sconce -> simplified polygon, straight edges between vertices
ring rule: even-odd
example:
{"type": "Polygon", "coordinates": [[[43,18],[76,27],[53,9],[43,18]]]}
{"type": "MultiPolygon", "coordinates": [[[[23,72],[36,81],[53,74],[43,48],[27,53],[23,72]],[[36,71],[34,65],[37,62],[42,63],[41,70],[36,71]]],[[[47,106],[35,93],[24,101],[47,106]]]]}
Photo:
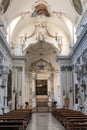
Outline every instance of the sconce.
{"type": "Polygon", "coordinates": [[[15,86],[13,89],[13,93],[17,92],[16,91],[15,86]]]}
{"type": "Polygon", "coordinates": [[[13,93],[17,93],[18,94],[19,92],[19,96],[23,95],[22,94],[21,90],[18,92],[17,91],[14,86],[13,91],[13,93]]]}
{"type": "Polygon", "coordinates": [[[79,107],[82,113],[84,107],[81,103],[81,105],[79,107]]]}
{"type": "Polygon", "coordinates": [[[19,96],[23,95],[22,94],[21,89],[19,92],[19,96]]]}
{"type": "Polygon", "coordinates": [[[83,79],[81,85],[84,89],[85,90],[86,89],[86,85],[84,80],[83,79]]]}
{"type": "Polygon", "coordinates": [[[3,72],[3,67],[4,66],[0,65],[0,78],[2,76],[3,72]]]}
{"type": "Polygon", "coordinates": [[[65,95],[65,90],[63,90],[63,95],[65,95]]]}
{"type": "Polygon", "coordinates": [[[2,107],[2,112],[4,115],[4,107],[2,107]]]}
{"type": "Polygon", "coordinates": [[[2,85],[0,86],[3,90],[6,86],[4,85],[2,85]]]}
{"type": "Polygon", "coordinates": [[[5,82],[7,82],[5,80],[3,81],[2,82],[1,88],[4,89],[6,86],[5,82]]]}
{"type": "Polygon", "coordinates": [[[87,98],[87,94],[85,94],[85,100],[87,98]]]}
{"type": "Polygon", "coordinates": [[[81,77],[79,76],[77,76],[77,80],[80,81],[81,77]]]}
{"type": "Polygon", "coordinates": [[[70,85],[70,90],[69,90],[71,94],[73,91],[73,89],[70,85]]]}

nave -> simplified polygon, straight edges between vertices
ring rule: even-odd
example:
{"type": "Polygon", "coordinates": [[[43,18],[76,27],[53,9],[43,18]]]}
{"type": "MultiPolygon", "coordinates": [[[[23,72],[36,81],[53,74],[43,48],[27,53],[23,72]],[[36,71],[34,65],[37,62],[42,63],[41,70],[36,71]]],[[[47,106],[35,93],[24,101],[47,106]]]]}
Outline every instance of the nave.
{"type": "Polygon", "coordinates": [[[31,122],[29,123],[27,129],[25,130],[65,130],[63,126],[57,121],[55,117],[53,117],[51,113],[33,113],[32,116],[31,122]]]}

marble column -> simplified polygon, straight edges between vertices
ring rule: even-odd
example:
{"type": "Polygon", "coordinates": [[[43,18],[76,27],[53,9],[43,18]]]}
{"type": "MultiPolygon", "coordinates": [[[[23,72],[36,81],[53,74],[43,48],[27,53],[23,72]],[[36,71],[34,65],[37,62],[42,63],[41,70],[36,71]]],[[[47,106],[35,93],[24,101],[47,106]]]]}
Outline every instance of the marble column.
{"type": "Polygon", "coordinates": [[[68,65],[65,65],[61,66],[61,95],[62,93],[61,98],[62,101],[60,101],[64,104],[61,104],[65,106],[66,105],[70,105],[67,107],[71,107],[73,104],[73,94],[71,96],[70,91],[71,86],[72,88],[72,66],[68,65]],[[70,101],[69,101],[69,97],[70,99],[70,101]],[[71,102],[70,102],[71,101],[72,101],[72,105],[71,102]],[[67,99],[67,104],[66,102],[67,99]],[[71,99],[72,99],[72,100],[71,100],[71,99]]]}
{"type": "Polygon", "coordinates": [[[18,97],[15,98],[17,90],[17,83],[18,75],[17,71],[18,73],[17,66],[13,66],[12,71],[12,108],[14,111],[16,104],[15,105],[16,101],[14,100],[18,97]]]}
{"type": "Polygon", "coordinates": [[[51,87],[51,100],[54,101],[54,74],[52,72],[51,77],[51,85],[50,83],[51,87]]]}
{"type": "Polygon", "coordinates": [[[51,80],[49,76],[48,81],[48,95],[50,99],[51,93],[51,80]]]}
{"type": "Polygon", "coordinates": [[[64,101],[66,90],[66,79],[65,75],[66,77],[65,71],[60,71],[60,85],[61,83],[60,92],[60,102],[61,102],[60,106],[63,107],[64,103],[64,101]]]}
{"type": "Polygon", "coordinates": [[[34,108],[36,105],[36,97],[35,99],[36,95],[36,90],[35,85],[36,73],[33,72],[32,75],[32,107],[34,108]]]}
{"type": "Polygon", "coordinates": [[[13,69],[13,74],[12,79],[13,77],[13,81],[12,84],[13,82],[12,86],[13,90],[12,88],[13,92],[13,99],[12,97],[13,103],[13,110],[15,107],[19,108],[23,108],[25,105],[25,97],[24,84],[24,70],[23,66],[14,66],[13,69]]]}
{"type": "Polygon", "coordinates": [[[22,82],[23,84],[22,79],[23,81],[22,77],[23,67],[19,66],[21,67],[18,67],[18,81],[17,82],[18,86],[17,90],[18,98],[18,104],[19,108],[23,108],[23,104],[22,100],[23,96],[22,93],[23,95],[23,89],[22,82]]]}
{"type": "Polygon", "coordinates": [[[7,94],[8,90],[8,81],[9,83],[8,78],[9,70],[8,66],[5,66],[3,69],[2,83],[3,88],[4,86],[3,90],[4,98],[3,96],[4,102],[5,112],[9,111],[8,110],[8,92],[7,94]]]}
{"type": "Polygon", "coordinates": [[[87,85],[86,87],[86,92],[84,94],[85,99],[84,108],[84,112],[87,116],[87,85]]]}

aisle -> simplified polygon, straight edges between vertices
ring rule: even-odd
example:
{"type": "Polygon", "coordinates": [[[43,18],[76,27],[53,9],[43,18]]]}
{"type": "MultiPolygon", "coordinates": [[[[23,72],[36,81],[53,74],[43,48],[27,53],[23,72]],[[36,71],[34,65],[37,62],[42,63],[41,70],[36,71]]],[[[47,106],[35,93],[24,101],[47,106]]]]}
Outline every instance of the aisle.
{"type": "Polygon", "coordinates": [[[32,115],[32,119],[27,128],[27,130],[65,130],[61,125],[51,114],[52,113],[33,113],[32,115]]]}

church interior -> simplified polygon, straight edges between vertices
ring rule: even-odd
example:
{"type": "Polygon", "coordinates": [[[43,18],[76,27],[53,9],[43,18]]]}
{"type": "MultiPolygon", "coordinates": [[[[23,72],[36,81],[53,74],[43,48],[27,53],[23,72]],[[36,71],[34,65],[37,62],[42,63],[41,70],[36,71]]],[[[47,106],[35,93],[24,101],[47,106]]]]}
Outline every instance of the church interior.
{"type": "Polygon", "coordinates": [[[87,6],[87,0],[25,0],[0,0],[0,129],[5,130],[9,127],[9,130],[69,130],[87,130],[87,67],[87,6]],[[54,124],[51,127],[50,124],[54,124]]]}

